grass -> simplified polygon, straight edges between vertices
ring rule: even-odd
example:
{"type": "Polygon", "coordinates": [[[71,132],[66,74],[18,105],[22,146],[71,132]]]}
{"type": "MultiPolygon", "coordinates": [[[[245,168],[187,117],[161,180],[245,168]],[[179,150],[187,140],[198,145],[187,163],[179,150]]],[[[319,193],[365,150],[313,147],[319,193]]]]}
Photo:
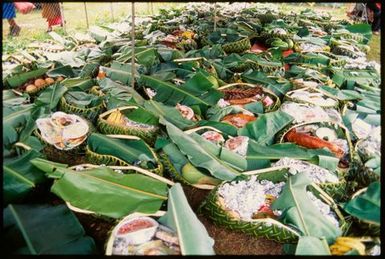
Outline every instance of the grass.
{"type": "MultiPolygon", "coordinates": [[[[11,38],[7,37],[9,31],[9,27],[6,20],[3,20],[3,29],[2,33],[3,53],[13,53],[20,49],[24,48],[30,43],[34,41],[43,41],[51,37],[46,33],[47,25],[45,20],[41,15],[41,10],[37,10],[25,15],[17,13],[16,20],[22,29],[18,37],[11,38]]],[[[127,2],[93,2],[86,2],[89,26],[106,24],[119,21],[127,17],[131,14],[131,3],[127,2]]],[[[78,32],[87,32],[87,25],[84,2],[63,2],[64,17],[66,22],[65,26],[65,30],[60,27],[54,27],[54,31],[62,35],[66,33],[71,34],[78,32]]],[[[334,19],[346,19],[346,11],[353,9],[352,4],[343,4],[342,6],[334,8],[327,6],[322,6],[312,3],[281,3],[279,6],[280,11],[287,12],[293,11],[298,12],[307,8],[313,8],[319,12],[328,12],[332,13],[334,19]]],[[[184,3],[166,2],[155,2],[151,3],[145,2],[135,3],[135,10],[137,15],[149,15],[153,13],[158,13],[159,10],[163,8],[167,9],[184,5],[184,3]]],[[[380,35],[373,35],[372,39],[369,43],[371,50],[368,55],[368,60],[373,60],[380,63],[380,35]]]]}

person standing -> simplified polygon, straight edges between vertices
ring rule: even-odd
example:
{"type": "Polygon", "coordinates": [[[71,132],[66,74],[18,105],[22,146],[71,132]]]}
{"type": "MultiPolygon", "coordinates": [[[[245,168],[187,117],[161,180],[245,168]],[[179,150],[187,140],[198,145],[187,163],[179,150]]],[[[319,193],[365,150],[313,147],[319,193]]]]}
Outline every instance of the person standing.
{"type": "Polygon", "coordinates": [[[367,3],[367,7],[371,10],[373,11],[373,17],[372,28],[373,34],[378,35],[379,35],[380,28],[381,24],[381,2],[377,2],[377,3],[370,1],[367,3]]]}
{"type": "Polygon", "coordinates": [[[18,36],[20,32],[21,28],[16,24],[15,17],[16,17],[15,4],[12,2],[3,2],[2,5],[2,15],[3,19],[7,19],[8,22],[10,26],[10,30],[9,35],[12,36],[18,36]]]}
{"type": "Polygon", "coordinates": [[[52,26],[57,25],[63,26],[63,25],[60,7],[59,3],[55,2],[57,3],[42,3],[42,17],[47,19],[48,27],[47,32],[53,31],[52,30],[52,26]]]}

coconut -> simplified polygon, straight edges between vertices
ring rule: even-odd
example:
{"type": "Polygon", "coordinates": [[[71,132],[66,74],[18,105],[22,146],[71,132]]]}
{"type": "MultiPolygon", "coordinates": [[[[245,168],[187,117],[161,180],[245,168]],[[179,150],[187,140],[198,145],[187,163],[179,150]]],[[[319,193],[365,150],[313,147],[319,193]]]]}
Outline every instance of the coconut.
{"type": "Polygon", "coordinates": [[[207,140],[216,144],[222,144],[225,140],[221,134],[215,131],[207,131],[201,135],[203,137],[207,140]]]}
{"type": "Polygon", "coordinates": [[[34,81],[34,85],[38,88],[41,88],[45,86],[46,85],[46,81],[43,79],[37,79],[34,81]]]}
{"type": "Polygon", "coordinates": [[[60,76],[56,78],[56,81],[59,82],[64,80],[64,77],[60,76]]]}
{"type": "Polygon", "coordinates": [[[27,85],[26,89],[25,87],[26,92],[31,93],[29,92],[33,92],[37,90],[37,88],[34,84],[30,84],[28,85],[27,85]]]}
{"type": "Polygon", "coordinates": [[[45,79],[46,84],[50,85],[54,83],[56,81],[52,78],[49,77],[45,79]]]}
{"type": "Polygon", "coordinates": [[[183,117],[189,120],[194,120],[194,112],[190,107],[183,105],[177,104],[176,107],[183,117]]]}

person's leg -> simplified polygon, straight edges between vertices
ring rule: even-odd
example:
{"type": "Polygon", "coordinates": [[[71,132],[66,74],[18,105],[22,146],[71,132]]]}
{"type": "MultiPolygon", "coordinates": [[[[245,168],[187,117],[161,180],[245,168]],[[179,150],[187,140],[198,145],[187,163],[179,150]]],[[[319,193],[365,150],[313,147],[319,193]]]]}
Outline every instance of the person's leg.
{"type": "Polygon", "coordinates": [[[10,31],[9,35],[13,36],[17,36],[19,33],[21,28],[17,25],[15,20],[16,14],[14,3],[7,2],[3,2],[2,5],[3,9],[2,12],[3,19],[7,19],[8,22],[10,26],[10,31]]]}
{"type": "Polygon", "coordinates": [[[380,27],[381,21],[381,11],[376,5],[374,2],[368,2],[367,7],[373,11],[373,17],[372,30],[375,34],[379,34],[380,27]]]}

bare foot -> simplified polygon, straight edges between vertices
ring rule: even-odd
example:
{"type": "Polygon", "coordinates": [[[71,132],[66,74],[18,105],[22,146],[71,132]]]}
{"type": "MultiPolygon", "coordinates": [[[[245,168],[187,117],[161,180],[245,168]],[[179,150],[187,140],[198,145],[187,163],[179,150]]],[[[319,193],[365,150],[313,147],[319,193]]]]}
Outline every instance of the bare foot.
{"type": "Polygon", "coordinates": [[[10,28],[10,32],[9,35],[12,36],[18,36],[20,32],[21,28],[19,27],[21,26],[15,25],[10,28]]]}

